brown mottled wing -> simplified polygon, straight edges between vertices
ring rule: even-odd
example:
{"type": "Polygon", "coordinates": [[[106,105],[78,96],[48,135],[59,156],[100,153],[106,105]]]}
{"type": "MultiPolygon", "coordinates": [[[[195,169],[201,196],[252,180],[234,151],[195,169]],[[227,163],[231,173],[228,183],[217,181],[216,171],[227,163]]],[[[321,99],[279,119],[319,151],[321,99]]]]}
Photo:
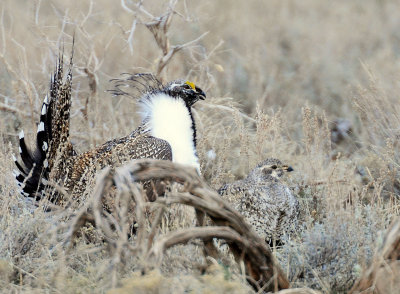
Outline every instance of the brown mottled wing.
{"type": "Polygon", "coordinates": [[[137,140],[135,145],[131,147],[127,150],[128,154],[127,160],[135,159],[148,158],[159,159],[164,160],[168,160],[172,161],[172,152],[171,147],[167,141],[155,137],[149,136],[143,136],[137,140]]]}
{"type": "Polygon", "coordinates": [[[95,149],[79,155],[74,160],[71,177],[68,177],[67,189],[74,192],[73,194],[82,192],[86,188],[81,184],[86,182],[86,179],[93,177],[97,171],[107,166],[117,167],[129,161],[134,159],[149,158],[165,160],[172,160],[172,152],[171,147],[167,141],[146,134],[135,133],[135,136],[127,136],[120,139],[112,140],[95,149]],[[76,185],[80,186],[76,191],[76,185]]]}

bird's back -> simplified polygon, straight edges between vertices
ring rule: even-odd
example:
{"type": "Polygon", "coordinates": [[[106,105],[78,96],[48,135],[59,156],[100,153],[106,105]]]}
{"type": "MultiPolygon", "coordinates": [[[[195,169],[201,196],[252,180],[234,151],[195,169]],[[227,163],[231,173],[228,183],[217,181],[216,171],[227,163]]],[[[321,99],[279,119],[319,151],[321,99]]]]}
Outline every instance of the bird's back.
{"type": "Polygon", "coordinates": [[[13,172],[24,196],[33,197],[38,200],[46,196],[51,202],[62,205],[72,199],[80,203],[85,200],[87,193],[95,181],[97,172],[107,166],[115,168],[131,160],[145,158],[169,160],[196,167],[200,171],[196,148],[196,129],[191,108],[198,100],[204,100],[206,96],[202,90],[190,82],[182,80],[176,80],[164,85],[154,76],[150,74],[138,74],[130,75],[123,79],[113,80],[117,89],[111,92],[115,95],[123,95],[138,99],[141,103],[142,123],[137,129],[127,136],[109,141],[98,147],[81,154],[76,154],[70,141],[69,133],[72,79],[72,55],[70,61],[68,71],[65,77],[63,71],[63,60],[62,53],[58,60],[55,72],[51,80],[50,90],[43,103],[36,139],[35,149],[31,150],[26,146],[23,131],[20,135],[20,151],[21,163],[14,157],[15,163],[18,169],[13,172]],[[137,98],[135,93],[142,95],[137,98]],[[131,87],[133,91],[127,90],[131,87]]]}
{"type": "Polygon", "coordinates": [[[296,226],[299,212],[299,203],[297,199],[290,190],[280,179],[274,177],[260,178],[251,176],[239,181],[224,185],[218,191],[221,196],[232,204],[235,209],[242,215],[243,215],[261,237],[265,238],[269,242],[274,239],[278,240],[286,233],[291,233],[296,226]]]}
{"type": "Polygon", "coordinates": [[[264,183],[248,186],[243,196],[235,204],[236,209],[244,216],[246,217],[260,235],[266,239],[280,239],[281,236],[292,231],[292,227],[296,224],[298,215],[298,201],[293,195],[287,186],[277,181],[273,182],[264,183]]]}
{"type": "Polygon", "coordinates": [[[145,129],[143,124],[139,128],[127,136],[117,139],[111,140],[94,149],[78,155],[73,158],[70,163],[70,174],[64,184],[67,189],[72,195],[73,198],[77,200],[89,186],[88,181],[95,178],[95,174],[100,170],[107,166],[114,168],[120,166],[129,161],[134,159],[147,158],[165,160],[172,160],[172,153],[170,145],[164,140],[151,136],[145,129]]]}

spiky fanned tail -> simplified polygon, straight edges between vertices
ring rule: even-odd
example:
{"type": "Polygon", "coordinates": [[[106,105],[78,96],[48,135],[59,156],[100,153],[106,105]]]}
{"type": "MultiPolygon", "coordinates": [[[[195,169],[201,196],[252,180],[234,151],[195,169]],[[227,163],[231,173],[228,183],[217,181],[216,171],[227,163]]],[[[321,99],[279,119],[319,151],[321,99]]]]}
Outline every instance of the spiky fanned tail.
{"type": "Polygon", "coordinates": [[[14,175],[23,195],[28,197],[32,197],[37,200],[41,199],[44,190],[49,180],[59,180],[59,173],[63,170],[68,158],[74,154],[73,148],[69,141],[70,110],[71,104],[72,66],[73,64],[72,59],[73,53],[71,56],[68,72],[63,82],[63,54],[61,54],[57,62],[57,66],[50,85],[50,93],[45,98],[41,110],[40,121],[38,125],[35,150],[31,151],[26,145],[23,131],[20,132],[19,139],[19,151],[22,162],[19,162],[14,155],[14,160],[18,170],[14,170],[14,175]],[[55,164],[57,161],[57,168],[55,171],[55,164]]]}

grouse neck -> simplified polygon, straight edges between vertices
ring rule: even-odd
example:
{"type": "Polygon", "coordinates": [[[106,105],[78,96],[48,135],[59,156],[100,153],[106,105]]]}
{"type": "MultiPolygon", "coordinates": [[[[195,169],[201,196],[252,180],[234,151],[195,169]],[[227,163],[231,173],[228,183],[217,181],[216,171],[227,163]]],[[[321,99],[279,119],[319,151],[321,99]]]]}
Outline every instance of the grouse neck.
{"type": "Polygon", "coordinates": [[[152,136],[165,140],[171,145],[173,162],[189,165],[196,168],[200,174],[200,169],[199,162],[196,151],[196,133],[194,121],[190,110],[182,99],[176,98],[163,93],[159,93],[142,99],[142,119],[148,121],[149,131],[152,136]]]}

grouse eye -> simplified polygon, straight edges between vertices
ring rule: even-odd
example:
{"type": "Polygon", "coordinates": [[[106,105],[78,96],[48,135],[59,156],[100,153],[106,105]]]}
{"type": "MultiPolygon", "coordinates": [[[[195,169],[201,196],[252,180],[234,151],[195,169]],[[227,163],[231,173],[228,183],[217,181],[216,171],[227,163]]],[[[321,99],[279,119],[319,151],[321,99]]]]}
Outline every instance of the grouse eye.
{"type": "Polygon", "coordinates": [[[271,168],[273,169],[277,169],[277,165],[272,165],[271,168]]]}

